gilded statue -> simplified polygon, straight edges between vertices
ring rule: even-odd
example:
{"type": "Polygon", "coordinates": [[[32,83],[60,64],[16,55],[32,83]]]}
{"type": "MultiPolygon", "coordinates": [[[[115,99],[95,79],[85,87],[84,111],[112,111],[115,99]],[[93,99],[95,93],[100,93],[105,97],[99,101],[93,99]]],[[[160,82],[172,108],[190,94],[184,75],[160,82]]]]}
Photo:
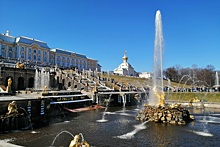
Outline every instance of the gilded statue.
{"type": "Polygon", "coordinates": [[[134,98],[138,100],[140,100],[140,95],[139,94],[135,94],[134,98]]]}
{"type": "Polygon", "coordinates": [[[165,104],[165,96],[164,92],[156,89],[156,85],[153,89],[154,94],[157,99],[159,100],[159,104],[160,106],[164,106],[165,104]]]}
{"type": "Polygon", "coordinates": [[[11,101],[13,102],[9,103],[8,108],[8,113],[7,111],[8,116],[10,114],[17,114],[18,113],[17,109],[17,105],[15,101],[11,101]]]}
{"type": "Polygon", "coordinates": [[[69,147],[80,147],[81,143],[79,142],[80,138],[80,136],[79,135],[75,135],[74,139],[71,141],[69,147]]]}
{"type": "Polygon", "coordinates": [[[47,90],[47,86],[43,86],[45,87],[43,88],[42,93],[45,93],[47,90]]]}
{"type": "Polygon", "coordinates": [[[8,87],[11,87],[12,81],[12,79],[10,77],[8,80],[8,87]]]}
{"type": "Polygon", "coordinates": [[[69,147],[90,147],[90,145],[85,141],[80,142],[79,139],[80,141],[80,135],[75,135],[74,139],[71,141],[69,147]]]}
{"type": "Polygon", "coordinates": [[[21,63],[17,62],[16,64],[16,68],[24,68],[24,63],[21,63]]]}
{"type": "Polygon", "coordinates": [[[11,92],[12,79],[10,77],[8,80],[8,86],[6,88],[6,92],[11,92]]]}

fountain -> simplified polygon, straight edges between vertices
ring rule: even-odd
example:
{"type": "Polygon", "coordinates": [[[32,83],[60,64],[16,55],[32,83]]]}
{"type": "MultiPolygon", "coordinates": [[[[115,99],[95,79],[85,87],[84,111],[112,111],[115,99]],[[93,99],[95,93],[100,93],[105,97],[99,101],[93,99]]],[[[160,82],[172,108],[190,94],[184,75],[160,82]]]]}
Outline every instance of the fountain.
{"type": "MultiPolygon", "coordinates": [[[[27,129],[31,128],[33,131],[33,129],[30,117],[25,109],[21,107],[19,108],[18,109],[16,101],[13,101],[8,104],[8,112],[5,114],[4,115],[0,115],[0,133],[10,132],[21,129],[27,129]]],[[[34,130],[33,133],[35,133],[34,130]]]]}
{"type": "Polygon", "coordinates": [[[171,104],[170,106],[166,105],[165,104],[165,95],[163,91],[163,80],[162,59],[162,54],[163,42],[162,25],[161,14],[159,10],[156,12],[155,23],[155,28],[156,26],[155,32],[154,53],[154,64],[153,87],[150,91],[149,96],[148,104],[145,104],[145,105],[144,109],[139,112],[136,118],[136,120],[141,121],[150,121],[167,123],[174,124],[185,124],[190,121],[194,117],[190,115],[188,111],[179,104],[171,104]]]}
{"type": "Polygon", "coordinates": [[[212,87],[215,87],[216,91],[219,91],[219,87],[220,87],[219,83],[219,79],[218,72],[216,70],[215,81],[215,85],[212,87]]]}
{"type": "Polygon", "coordinates": [[[61,134],[66,133],[70,135],[71,135],[72,138],[73,136],[73,140],[71,140],[69,147],[90,147],[90,146],[84,139],[84,137],[82,133],[78,133],[80,134],[74,136],[73,134],[68,131],[64,130],[65,131],[62,131],[58,134],[56,136],[53,140],[53,141],[50,146],[53,147],[56,140],[61,134]],[[81,143],[80,141],[81,139],[81,143]]]}
{"type": "Polygon", "coordinates": [[[158,104],[163,105],[164,105],[164,103],[162,99],[164,99],[163,88],[163,79],[162,62],[162,54],[163,42],[162,25],[161,15],[159,9],[156,13],[155,24],[156,29],[155,32],[154,53],[154,67],[153,84],[153,90],[150,91],[150,94],[149,101],[148,101],[150,105],[157,106],[158,104]],[[155,98],[156,96],[156,100],[155,98]]]}
{"type": "Polygon", "coordinates": [[[105,116],[107,112],[108,106],[110,102],[112,94],[113,93],[109,94],[109,98],[106,102],[106,106],[102,116],[102,119],[100,120],[96,120],[96,122],[105,122],[109,121],[105,119],[105,116]]]}
{"type": "Polygon", "coordinates": [[[49,85],[50,77],[49,71],[48,71],[44,68],[42,68],[40,72],[39,68],[36,68],[35,74],[35,78],[34,85],[35,90],[43,90],[45,87],[45,85],[48,89],[49,85]]]}
{"type": "Polygon", "coordinates": [[[125,108],[126,104],[126,95],[122,93],[120,93],[121,98],[122,96],[123,108],[125,108]]]}
{"type": "Polygon", "coordinates": [[[218,87],[219,83],[219,79],[218,72],[216,72],[216,84],[218,87]]]}

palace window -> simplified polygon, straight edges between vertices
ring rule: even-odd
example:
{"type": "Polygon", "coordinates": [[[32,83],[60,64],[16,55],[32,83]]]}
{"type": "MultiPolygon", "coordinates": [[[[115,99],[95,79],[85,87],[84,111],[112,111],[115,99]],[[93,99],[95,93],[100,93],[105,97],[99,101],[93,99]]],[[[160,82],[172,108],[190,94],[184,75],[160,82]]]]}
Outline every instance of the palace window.
{"type": "Polygon", "coordinates": [[[46,63],[47,59],[47,52],[45,50],[44,55],[44,60],[46,63]]]}
{"type": "Polygon", "coordinates": [[[34,61],[36,61],[36,55],[34,55],[34,61]]]}
{"type": "Polygon", "coordinates": [[[12,58],[13,54],[12,53],[12,47],[9,47],[8,53],[8,57],[12,58]]]}
{"type": "Polygon", "coordinates": [[[41,60],[41,56],[42,55],[38,54],[38,59],[39,63],[41,60]]]}
{"type": "Polygon", "coordinates": [[[62,66],[65,66],[65,57],[62,57],[62,66]]]}
{"type": "Polygon", "coordinates": [[[75,61],[76,60],[72,59],[72,65],[75,66],[75,61]]]}
{"type": "Polygon", "coordinates": [[[60,56],[58,56],[57,59],[57,64],[60,65],[60,56]]]}
{"type": "Polygon", "coordinates": [[[32,58],[31,54],[28,54],[28,59],[31,60],[32,58]]]}
{"type": "Polygon", "coordinates": [[[52,57],[50,62],[53,64],[54,64],[54,59],[52,57]]]}
{"type": "Polygon", "coordinates": [[[68,57],[67,60],[67,67],[69,67],[70,63],[69,65],[70,61],[68,57]]]}
{"type": "Polygon", "coordinates": [[[3,57],[5,57],[5,46],[3,44],[1,48],[2,56],[3,57]]]}
{"type": "Polygon", "coordinates": [[[16,47],[15,50],[15,58],[18,58],[18,47],[16,47]]]}
{"type": "Polygon", "coordinates": [[[24,59],[24,52],[21,52],[21,58],[24,59]]]}
{"type": "Polygon", "coordinates": [[[47,60],[47,57],[44,57],[44,62],[48,61],[47,60]]]}

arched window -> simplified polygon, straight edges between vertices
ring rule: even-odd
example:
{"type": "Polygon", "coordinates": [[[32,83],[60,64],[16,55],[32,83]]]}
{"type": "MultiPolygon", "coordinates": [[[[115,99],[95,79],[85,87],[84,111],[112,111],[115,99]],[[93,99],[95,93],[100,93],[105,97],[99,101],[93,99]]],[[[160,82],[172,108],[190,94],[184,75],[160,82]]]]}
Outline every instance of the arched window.
{"type": "Polygon", "coordinates": [[[32,54],[28,54],[28,59],[31,60],[32,58],[32,54]]]}
{"type": "Polygon", "coordinates": [[[18,58],[19,56],[18,51],[18,47],[15,47],[15,58],[18,58]]]}
{"type": "Polygon", "coordinates": [[[68,57],[67,59],[67,67],[71,66],[70,65],[70,61],[68,57]]]}
{"type": "Polygon", "coordinates": [[[36,55],[34,55],[34,61],[36,61],[36,55]]]}
{"type": "Polygon", "coordinates": [[[65,66],[65,57],[62,57],[62,66],[65,66]]]}
{"type": "Polygon", "coordinates": [[[60,65],[60,60],[61,60],[59,55],[58,57],[57,55],[57,65],[60,65]]]}
{"type": "Polygon", "coordinates": [[[52,53],[50,60],[51,64],[54,64],[54,55],[52,53]]]}
{"type": "Polygon", "coordinates": [[[72,59],[72,66],[75,66],[75,59],[72,59]]]}
{"type": "Polygon", "coordinates": [[[24,59],[25,58],[24,54],[25,55],[24,51],[24,47],[21,47],[21,58],[24,59]]]}
{"type": "Polygon", "coordinates": [[[33,60],[36,61],[37,61],[37,49],[35,48],[33,48],[33,60]]]}
{"type": "Polygon", "coordinates": [[[38,61],[41,62],[41,50],[38,50],[38,61]]]}
{"type": "Polygon", "coordinates": [[[48,61],[47,60],[47,52],[45,50],[44,55],[44,62],[48,61]]]}

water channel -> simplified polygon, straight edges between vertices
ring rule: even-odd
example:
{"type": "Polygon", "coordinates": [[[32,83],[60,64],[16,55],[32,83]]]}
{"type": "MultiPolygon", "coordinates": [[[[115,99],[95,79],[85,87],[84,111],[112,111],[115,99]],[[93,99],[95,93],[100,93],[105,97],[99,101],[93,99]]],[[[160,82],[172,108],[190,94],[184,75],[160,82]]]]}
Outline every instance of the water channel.
{"type": "Polygon", "coordinates": [[[98,147],[135,147],[158,146],[218,146],[220,143],[220,109],[189,109],[190,113],[194,115],[195,119],[194,121],[186,125],[180,125],[162,124],[150,122],[140,122],[135,120],[135,117],[140,109],[139,105],[134,107],[128,107],[124,108],[120,107],[114,108],[109,107],[107,112],[105,112],[105,116],[108,121],[100,123],[96,121],[101,119],[105,109],[100,109],[78,113],[78,116],[67,116],[64,120],[60,119],[54,120],[49,126],[33,130],[14,132],[0,135],[0,147],[2,142],[9,142],[20,146],[33,147],[49,147],[54,140],[53,146],[59,147],[60,146],[68,147],[69,143],[73,139],[73,135],[83,134],[84,138],[91,146],[98,147]],[[60,132],[64,131],[64,133],[60,132]]]}

